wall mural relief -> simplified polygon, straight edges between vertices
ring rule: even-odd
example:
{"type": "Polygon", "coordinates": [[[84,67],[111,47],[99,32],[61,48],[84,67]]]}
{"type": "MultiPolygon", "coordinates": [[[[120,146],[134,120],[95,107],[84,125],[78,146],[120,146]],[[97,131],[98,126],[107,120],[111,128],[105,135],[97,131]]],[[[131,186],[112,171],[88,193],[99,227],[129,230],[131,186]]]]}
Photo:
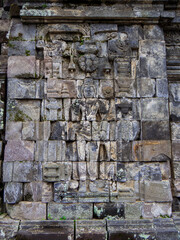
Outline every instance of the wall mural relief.
{"type": "MultiPolygon", "coordinates": [[[[127,26],[119,26],[115,24],[49,24],[37,26],[35,43],[36,55],[24,56],[18,56],[14,55],[9,57],[8,88],[8,101],[5,157],[4,164],[5,200],[9,212],[12,217],[15,213],[13,209],[21,209],[26,205],[26,201],[37,203],[36,208],[44,212],[48,204],[48,213],[55,218],[67,203],[82,207],[85,211],[81,214],[81,218],[92,218],[93,210],[101,203],[114,203],[114,207],[122,203],[121,209],[136,208],[140,215],[146,218],[154,216],[153,207],[155,203],[168,215],[171,211],[172,194],[170,184],[171,173],[170,168],[171,151],[169,134],[168,95],[159,85],[162,79],[167,86],[166,68],[164,64],[166,59],[165,44],[162,39],[150,39],[142,34],[150,31],[137,25],[127,26]],[[22,70],[18,68],[23,62],[25,66],[22,70]],[[17,126],[14,133],[13,126],[17,126]],[[13,195],[9,194],[10,188],[13,195]],[[14,86],[18,86],[15,91],[14,86]]],[[[119,213],[119,217],[124,217],[124,209],[119,213]]]]}

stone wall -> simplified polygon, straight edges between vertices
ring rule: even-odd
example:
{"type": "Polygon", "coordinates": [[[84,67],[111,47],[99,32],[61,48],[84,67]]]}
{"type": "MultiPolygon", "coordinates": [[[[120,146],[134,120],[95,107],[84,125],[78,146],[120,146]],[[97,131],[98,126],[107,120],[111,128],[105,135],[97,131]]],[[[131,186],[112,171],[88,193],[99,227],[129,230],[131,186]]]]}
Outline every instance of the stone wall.
{"type": "Polygon", "coordinates": [[[179,68],[180,59],[179,52],[179,28],[180,19],[178,1],[160,1],[115,1],[95,4],[84,1],[78,4],[52,1],[30,3],[5,1],[0,11],[1,17],[0,23],[1,49],[0,63],[1,99],[1,126],[2,133],[4,128],[3,116],[4,110],[4,89],[6,77],[6,63],[8,62],[7,78],[6,119],[5,141],[2,134],[2,139],[5,144],[3,167],[4,201],[9,217],[16,219],[33,220],[86,219],[110,217],[132,219],[164,217],[171,216],[174,196],[174,210],[179,210],[180,174],[179,156],[180,134],[180,113],[179,109],[180,99],[179,68]]]}

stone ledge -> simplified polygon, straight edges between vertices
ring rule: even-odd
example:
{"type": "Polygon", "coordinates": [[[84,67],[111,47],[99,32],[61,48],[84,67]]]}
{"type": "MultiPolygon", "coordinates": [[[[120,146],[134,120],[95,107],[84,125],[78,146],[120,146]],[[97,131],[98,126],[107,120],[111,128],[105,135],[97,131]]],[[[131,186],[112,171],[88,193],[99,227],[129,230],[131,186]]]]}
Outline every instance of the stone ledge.
{"type": "Polygon", "coordinates": [[[47,220],[43,221],[14,221],[10,219],[6,218],[0,221],[0,227],[1,231],[0,239],[13,239],[34,240],[47,239],[51,240],[66,239],[70,240],[74,239],[79,240],[92,240],[96,239],[103,240],[117,240],[121,239],[126,240],[130,239],[137,240],[145,240],[143,239],[152,240],[154,239],[159,240],[178,240],[179,228],[180,222],[180,218],[161,219],[161,218],[156,219],[152,220],[115,220],[80,220],[74,221],[70,220],[56,221],[47,220]]]}

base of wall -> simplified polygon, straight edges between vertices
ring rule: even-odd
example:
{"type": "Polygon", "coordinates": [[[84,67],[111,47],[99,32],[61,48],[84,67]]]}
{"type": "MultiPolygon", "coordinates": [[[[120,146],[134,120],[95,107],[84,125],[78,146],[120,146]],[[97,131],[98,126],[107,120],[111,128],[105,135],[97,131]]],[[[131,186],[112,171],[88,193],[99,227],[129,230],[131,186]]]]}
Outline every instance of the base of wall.
{"type": "Polygon", "coordinates": [[[0,239],[9,240],[9,239],[13,240],[42,240],[46,239],[51,240],[51,239],[56,240],[95,240],[93,239],[100,240],[180,240],[180,218],[174,217],[172,218],[167,218],[165,219],[159,218],[152,220],[109,220],[72,220],[52,221],[48,220],[42,221],[18,221],[7,218],[0,220],[0,239]]]}

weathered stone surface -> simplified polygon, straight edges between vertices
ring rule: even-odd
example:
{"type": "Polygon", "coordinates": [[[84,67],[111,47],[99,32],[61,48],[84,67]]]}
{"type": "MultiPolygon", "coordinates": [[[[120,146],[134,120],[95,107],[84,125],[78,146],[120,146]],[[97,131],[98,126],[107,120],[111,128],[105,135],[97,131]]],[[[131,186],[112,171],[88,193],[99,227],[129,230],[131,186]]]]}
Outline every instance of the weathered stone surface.
{"type": "Polygon", "coordinates": [[[140,218],[142,214],[142,203],[140,202],[136,202],[138,203],[126,203],[125,206],[125,218],[128,219],[140,219],[140,218]]]}
{"type": "Polygon", "coordinates": [[[145,99],[141,100],[141,110],[142,110],[141,114],[142,114],[141,116],[143,120],[168,120],[169,116],[168,115],[168,101],[166,99],[154,98],[155,99],[151,98],[149,99],[145,99]]]}
{"type": "Polygon", "coordinates": [[[30,182],[35,181],[42,180],[42,168],[40,163],[32,161],[16,161],[14,162],[13,175],[13,181],[16,182],[30,182]]]}
{"type": "Polygon", "coordinates": [[[11,26],[10,39],[13,40],[19,40],[19,41],[23,40],[27,40],[32,41],[30,40],[35,40],[36,32],[36,26],[32,24],[28,25],[30,24],[22,24],[22,22],[18,19],[14,18],[13,21],[12,28],[11,26]]]}
{"type": "Polygon", "coordinates": [[[180,159],[180,141],[178,140],[174,141],[172,141],[172,159],[175,161],[179,161],[180,159]]]}
{"type": "Polygon", "coordinates": [[[169,86],[169,91],[170,95],[174,102],[180,102],[180,84],[178,83],[171,83],[169,86]]]}
{"type": "MultiPolygon", "coordinates": [[[[9,99],[42,99],[44,94],[44,81],[42,80],[30,80],[28,79],[24,80],[16,79],[12,78],[14,79],[10,79],[8,83],[8,93],[9,99]]],[[[28,67],[29,69],[29,66],[28,67]]]]}
{"type": "Polygon", "coordinates": [[[57,240],[60,239],[70,239],[70,240],[74,239],[74,221],[69,220],[67,221],[59,220],[61,221],[44,220],[40,220],[42,221],[21,221],[20,229],[17,235],[17,240],[23,239],[36,240],[37,240],[45,238],[57,240]]]}
{"type": "Polygon", "coordinates": [[[30,56],[30,55],[34,56],[35,54],[35,41],[12,41],[14,40],[10,41],[9,40],[8,56],[30,56]]]}
{"type": "Polygon", "coordinates": [[[17,204],[13,205],[9,205],[9,204],[6,205],[7,211],[10,217],[14,219],[27,220],[39,220],[46,219],[46,205],[45,203],[37,202],[30,202],[22,201],[17,204]]]}
{"type": "Polygon", "coordinates": [[[28,122],[23,122],[22,129],[22,139],[25,140],[37,141],[38,140],[48,140],[50,136],[50,122],[48,121],[39,122],[35,121],[30,121],[28,122]]]}
{"type": "Polygon", "coordinates": [[[173,163],[174,169],[174,178],[176,179],[180,179],[180,162],[175,162],[173,163]]]}
{"type": "Polygon", "coordinates": [[[143,29],[144,29],[144,35],[146,39],[162,40],[163,41],[164,39],[163,30],[160,26],[156,25],[145,25],[143,29]]]}
{"type": "Polygon", "coordinates": [[[180,138],[180,123],[176,123],[175,122],[171,123],[171,136],[172,140],[179,140],[180,138]]]}
{"type": "Polygon", "coordinates": [[[13,204],[17,203],[21,201],[23,197],[23,184],[21,183],[16,183],[10,182],[5,184],[4,197],[4,202],[9,204],[13,204]]]}
{"type": "Polygon", "coordinates": [[[170,101],[170,117],[171,121],[175,122],[179,122],[180,120],[180,109],[179,111],[180,107],[180,103],[178,102],[170,101]]]}
{"type": "Polygon", "coordinates": [[[71,179],[72,167],[72,163],[68,162],[62,162],[60,163],[47,163],[43,164],[43,177],[44,181],[50,182],[54,182],[62,180],[69,180],[71,179]]]}
{"type": "Polygon", "coordinates": [[[133,152],[133,160],[138,161],[165,161],[170,160],[171,156],[171,148],[170,141],[163,140],[159,141],[149,141],[143,140],[145,141],[141,141],[133,142],[133,148],[132,146],[133,152]]]}
{"type": "Polygon", "coordinates": [[[15,163],[11,162],[3,162],[3,182],[11,182],[13,179],[13,164],[15,163]]]}
{"type": "Polygon", "coordinates": [[[65,216],[67,220],[68,219],[79,219],[77,218],[84,219],[91,219],[93,215],[93,206],[94,205],[85,203],[79,204],[63,204],[53,203],[49,203],[48,206],[48,213],[54,220],[54,218],[59,219],[57,218],[65,216]]]}
{"type": "Polygon", "coordinates": [[[142,139],[145,140],[168,140],[170,139],[170,135],[169,122],[167,121],[143,121],[142,124],[142,139]]]}
{"type": "Polygon", "coordinates": [[[140,132],[140,125],[138,121],[130,121],[126,120],[122,120],[117,122],[117,131],[116,129],[117,133],[116,132],[117,136],[117,140],[122,140],[126,142],[132,141],[138,139],[140,132]]]}
{"type": "Polygon", "coordinates": [[[35,148],[34,142],[17,140],[9,140],[5,148],[5,154],[4,161],[22,161],[26,160],[33,161],[34,159],[34,146],[35,148]]]}
{"type": "Polygon", "coordinates": [[[27,201],[33,201],[38,202],[42,200],[42,184],[44,183],[40,182],[32,182],[30,183],[25,183],[24,186],[24,200],[27,201]]]}
{"type": "Polygon", "coordinates": [[[168,90],[168,81],[165,77],[164,79],[156,79],[156,96],[162,98],[168,98],[169,95],[168,90]]]}
{"type": "Polygon", "coordinates": [[[6,124],[6,132],[5,139],[8,140],[21,140],[22,130],[22,122],[15,122],[7,121],[6,124]]]}
{"type": "Polygon", "coordinates": [[[172,196],[171,189],[169,181],[164,181],[160,182],[155,181],[153,182],[145,181],[144,184],[144,194],[145,202],[171,202],[172,200],[172,196]]]}
{"type": "Polygon", "coordinates": [[[138,87],[137,90],[137,96],[140,97],[153,97],[155,94],[155,81],[154,79],[142,78],[140,79],[138,79],[137,82],[138,87]]]}
{"type": "Polygon", "coordinates": [[[122,203],[98,203],[94,204],[94,217],[100,219],[104,219],[102,218],[113,216],[117,216],[121,218],[124,217],[124,204],[122,203]]]}
{"type": "Polygon", "coordinates": [[[172,213],[172,208],[171,203],[144,203],[143,207],[142,208],[142,217],[146,219],[150,219],[155,218],[162,216],[167,216],[171,217],[172,213]]]}
{"type": "Polygon", "coordinates": [[[14,238],[15,240],[15,236],[16,236],[19,229],[19,227],[20,221],[9,219],[11,218],[4,218],[6,219],[1,219],[0,222],[1,229],[0,234],[0,239],[4,240],[5,239],[12,239],[14,238]]]}
{"type": "Polygon", "coordinates": [[[86,240],[93,239],[105,240],[107,239],[106,222],[102,220],[101,221],[91,220],[81,220],[83,221],[78,220],[76,223],[76,240],[80,240],[82,239],[86,240]]]}
{"type": "Polygon", "coordinates": [[[14,100],[8,101],[7,112],[7,120],[12,121],[23,121],[21,122],[28,121],[32,121],[36,120],[39,121],[40,119],[40,102],[39,100],[33,101],[35,100],[26,100],[22,99],[24,100],[14,100]]]}
{"type": "Polygon", "coordinates": [[[8,59],[8,78],[35,78],[36,72],[36,63],[35,56],[10,56],[8,59]]]}

